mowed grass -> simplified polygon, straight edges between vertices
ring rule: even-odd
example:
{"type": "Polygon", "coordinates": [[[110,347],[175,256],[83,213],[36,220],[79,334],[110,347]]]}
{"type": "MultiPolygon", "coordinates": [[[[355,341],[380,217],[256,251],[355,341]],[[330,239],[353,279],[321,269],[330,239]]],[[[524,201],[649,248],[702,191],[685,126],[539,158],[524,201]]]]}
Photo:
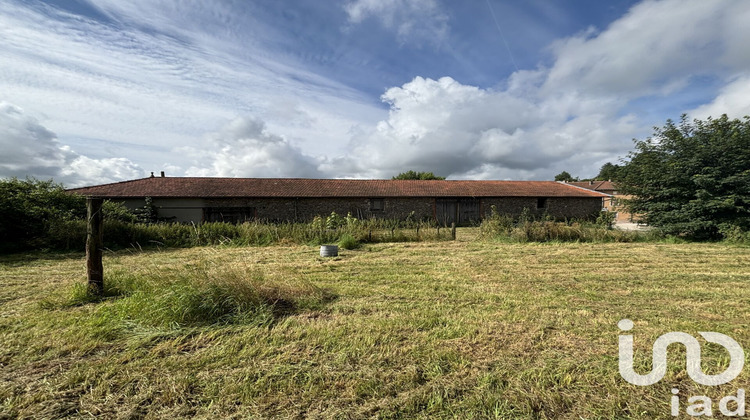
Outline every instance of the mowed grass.
{"type": "MultiPolygon", "coordinates": [[[[618,374],[618,320],[633,319],[637,369],[644,374],[650,368],[651,345],[658,336],[669,331],[716,331],[729,335],[750,351],[750,248],[720,244],[621,243],[514,244],[475,241],[467,230],[459,230],[459,241],[367,244],[356,250],[342,250],[338,258],[321,259],[313,246],[221,247],[150,251],[122,251],[105,256],[105,281],[119,285],[104,300],[87,302],[76,285],[86,281],[82,254],[28,254],[0,257],[0,417],[205,418],[543,418],[670,418],[670,389],[679,388],[683,414],[689,395],[708,395],[718,416],[718,399],[750,385],[750,364],[734,382],[717,387],[696,386],[684,372],[684,352],[678,344],[670,347],[668,375],[656,385],[643,388],[626,383],[618,374]],[[207,300],[186,296],[178,285],[195,280],[187,291],[210,290],[222,312],[195,317],[207,300]],[[226,292],[247,294],[247,299],[231,300],[226,292]]],[[[718,346],[703,343],[703,365],[708,374],[722,372],[729,356],[718,346]]]]}

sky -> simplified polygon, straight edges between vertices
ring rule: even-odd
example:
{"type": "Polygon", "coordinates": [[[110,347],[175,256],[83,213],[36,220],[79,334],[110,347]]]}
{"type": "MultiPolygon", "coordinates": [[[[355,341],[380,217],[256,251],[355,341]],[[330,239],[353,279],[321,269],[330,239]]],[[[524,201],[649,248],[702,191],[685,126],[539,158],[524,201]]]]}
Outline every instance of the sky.
{"type": "Polygon", "coordinates": [[[582,178],[595,176],[603,163],[621,161],[633,147],[633,139],[645,139],[667,119],[750,116],[750,2],[738,0],[601,1],[597,0],[526,1],[494,0],[301,0],[267,1],[233,0],[2,0],[0,10],[0,177],[52,179],[70,187],[120,181],[165,171],[167,176],[387,178],[408,170],[427,171],[453,179],[549,180],[564,170],[582,178]]]}

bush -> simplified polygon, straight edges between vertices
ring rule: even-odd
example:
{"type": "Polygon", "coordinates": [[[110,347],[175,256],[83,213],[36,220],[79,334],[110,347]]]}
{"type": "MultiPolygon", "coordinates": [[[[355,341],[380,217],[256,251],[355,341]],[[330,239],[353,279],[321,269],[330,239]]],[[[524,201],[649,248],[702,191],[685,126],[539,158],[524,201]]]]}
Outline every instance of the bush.
{"type": "Polygon", "coordinates": [[[41,248],[46,247],[46,240],[49,229],[56,224],[83,217],[85,213],[85,200],[81,197],[68,195],[60,184],[56,184],[52,180],[42,181],[31,178],[20,180],[16,178],[0,180],[0,237],[5,238],[0,245],[0,252],[14,251],[32,248],[41,248]]]}
{"type": "Polygon", "coordinates": [[[346,233],[341,236],[338,245],[343,249],[347,249],[349,250],[358,248],[360,245],[359,241],[350,234],[346,233]]]}
{"type": "Polygon", "coordinates": [[[506,215],[500,215],[493,205],[490,215],[481,222],[480,229],[480,238],[485,239],[504,240],[516,242],[547,242],[551,241],[564,242],[630,242],[642,239],[637,232],[627,232],[610,229],[610,223],[611,219],[609,215],[603,215],[594,223],[583,221],[572,221],[564,222],[551,220],[551,218],[545,216],[540,220],[534,220],[529,211],[525,211],[516,219],[506,215]]]}

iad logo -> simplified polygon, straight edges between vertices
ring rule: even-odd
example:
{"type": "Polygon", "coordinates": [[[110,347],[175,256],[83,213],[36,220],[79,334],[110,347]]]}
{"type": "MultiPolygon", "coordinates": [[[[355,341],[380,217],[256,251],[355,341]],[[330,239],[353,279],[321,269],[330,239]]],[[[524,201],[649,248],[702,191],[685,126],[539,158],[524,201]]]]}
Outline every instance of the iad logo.
{"type": "MultiPolygon", "coordinates": [[[[646,375],[640,375],[633,370],[633,335],[619,335],[619,370],[622,377],[628,382],[635,385],[644,386],[655,384],[663,378],[666,372],[667,364],[667,347],[674,343],[681,343],[687,348],[686,370],[692,380],[702,385],[713,386],[724,384],[736,378],[742,371],[744,364],[744,352],[741,346],[732,338],[724,334],[713,332],[698,332],[706,341],[718,344],[726,348],[730,355],[730,363],[727,369],[719,375],[705,375],[701,368],[701,349],[700,344],[696,338],[686,333],[680,332],[670,332],[659,336],[653,345],[652,356],[653,363],[651,372],[646,375]]],[[[634,325],[630,319],[624,319],[618,322],[618,327],[623,331],[630,331],[634,325]]]]}
{"type": "MultiPolygon", "coordinates": [[[[722,385],[735,379],[743,370],[745,356],[742,347],[732,338],[724,334],[713,332],[698,332],[708,342],[718,344],[725,348],[730,356],[729,366],[724,372],[714,375],[708,375],[703,372],[701,366],[701,345],[695,337],[683,332],[670,332],[659,336],[653,345],[652,354],[652,369],[648,374],[642,375],[635,372],[633,365],[633,335],[619,335],[619,372],[623,379],[632,384],[640,386],[652,385],[658,382],[665,376],[667,367],[667,349],[670,344],[677,343],[683,344],[686,349],[686,369],[689,376],[692,380],[701,385],[712,386],[722,385]]],[[[730,395],[721,399],[719,403],[720,412],[727,416],[745,416],[745,393],[743,389],[738,389],[736,396],[730,395]],[[735,404],[737,409],[729,409],[730,403],[735,404]]],[[[712,416],[713,411],[711,398],[704,396],[693,396],[687,399],[691,405],[686,408],[686,414],[693,416],[712,416]]],[[[679,390],[675,387],[672,391],[671,404],[671,412],[672,416],[678,416],[680,411],[679,390]]],[[[618,322],[619,329],[623,331],[630,331],[634,325],[630,319],[623,319],[618,322]]]]}

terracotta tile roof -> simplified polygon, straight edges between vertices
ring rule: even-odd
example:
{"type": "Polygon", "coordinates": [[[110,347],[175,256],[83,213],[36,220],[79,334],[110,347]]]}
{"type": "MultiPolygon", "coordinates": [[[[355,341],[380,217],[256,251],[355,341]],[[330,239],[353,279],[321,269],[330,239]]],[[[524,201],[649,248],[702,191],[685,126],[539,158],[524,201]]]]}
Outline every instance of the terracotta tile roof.
{"type": "Polygon", "coordinates": [[[602,198],[604,194],[552,181],[493,181],[381,180],[335,179],[265,178],[219,178],[197,177],[153,177],[102,185],[71,189],[67,191],[77,194],[107,198],[164,197],[181,197],[230,198],[245,197],[282,198],[367,197],[579,197],[602,198]]]}
{"type": "Polygon", "coordinates": [[[582,181],[578,182],[568,182],[568,184],[577,186],[583,188],[596,191],[615,191],[616,187],[613,182],[609,181],[582,181]]]}

